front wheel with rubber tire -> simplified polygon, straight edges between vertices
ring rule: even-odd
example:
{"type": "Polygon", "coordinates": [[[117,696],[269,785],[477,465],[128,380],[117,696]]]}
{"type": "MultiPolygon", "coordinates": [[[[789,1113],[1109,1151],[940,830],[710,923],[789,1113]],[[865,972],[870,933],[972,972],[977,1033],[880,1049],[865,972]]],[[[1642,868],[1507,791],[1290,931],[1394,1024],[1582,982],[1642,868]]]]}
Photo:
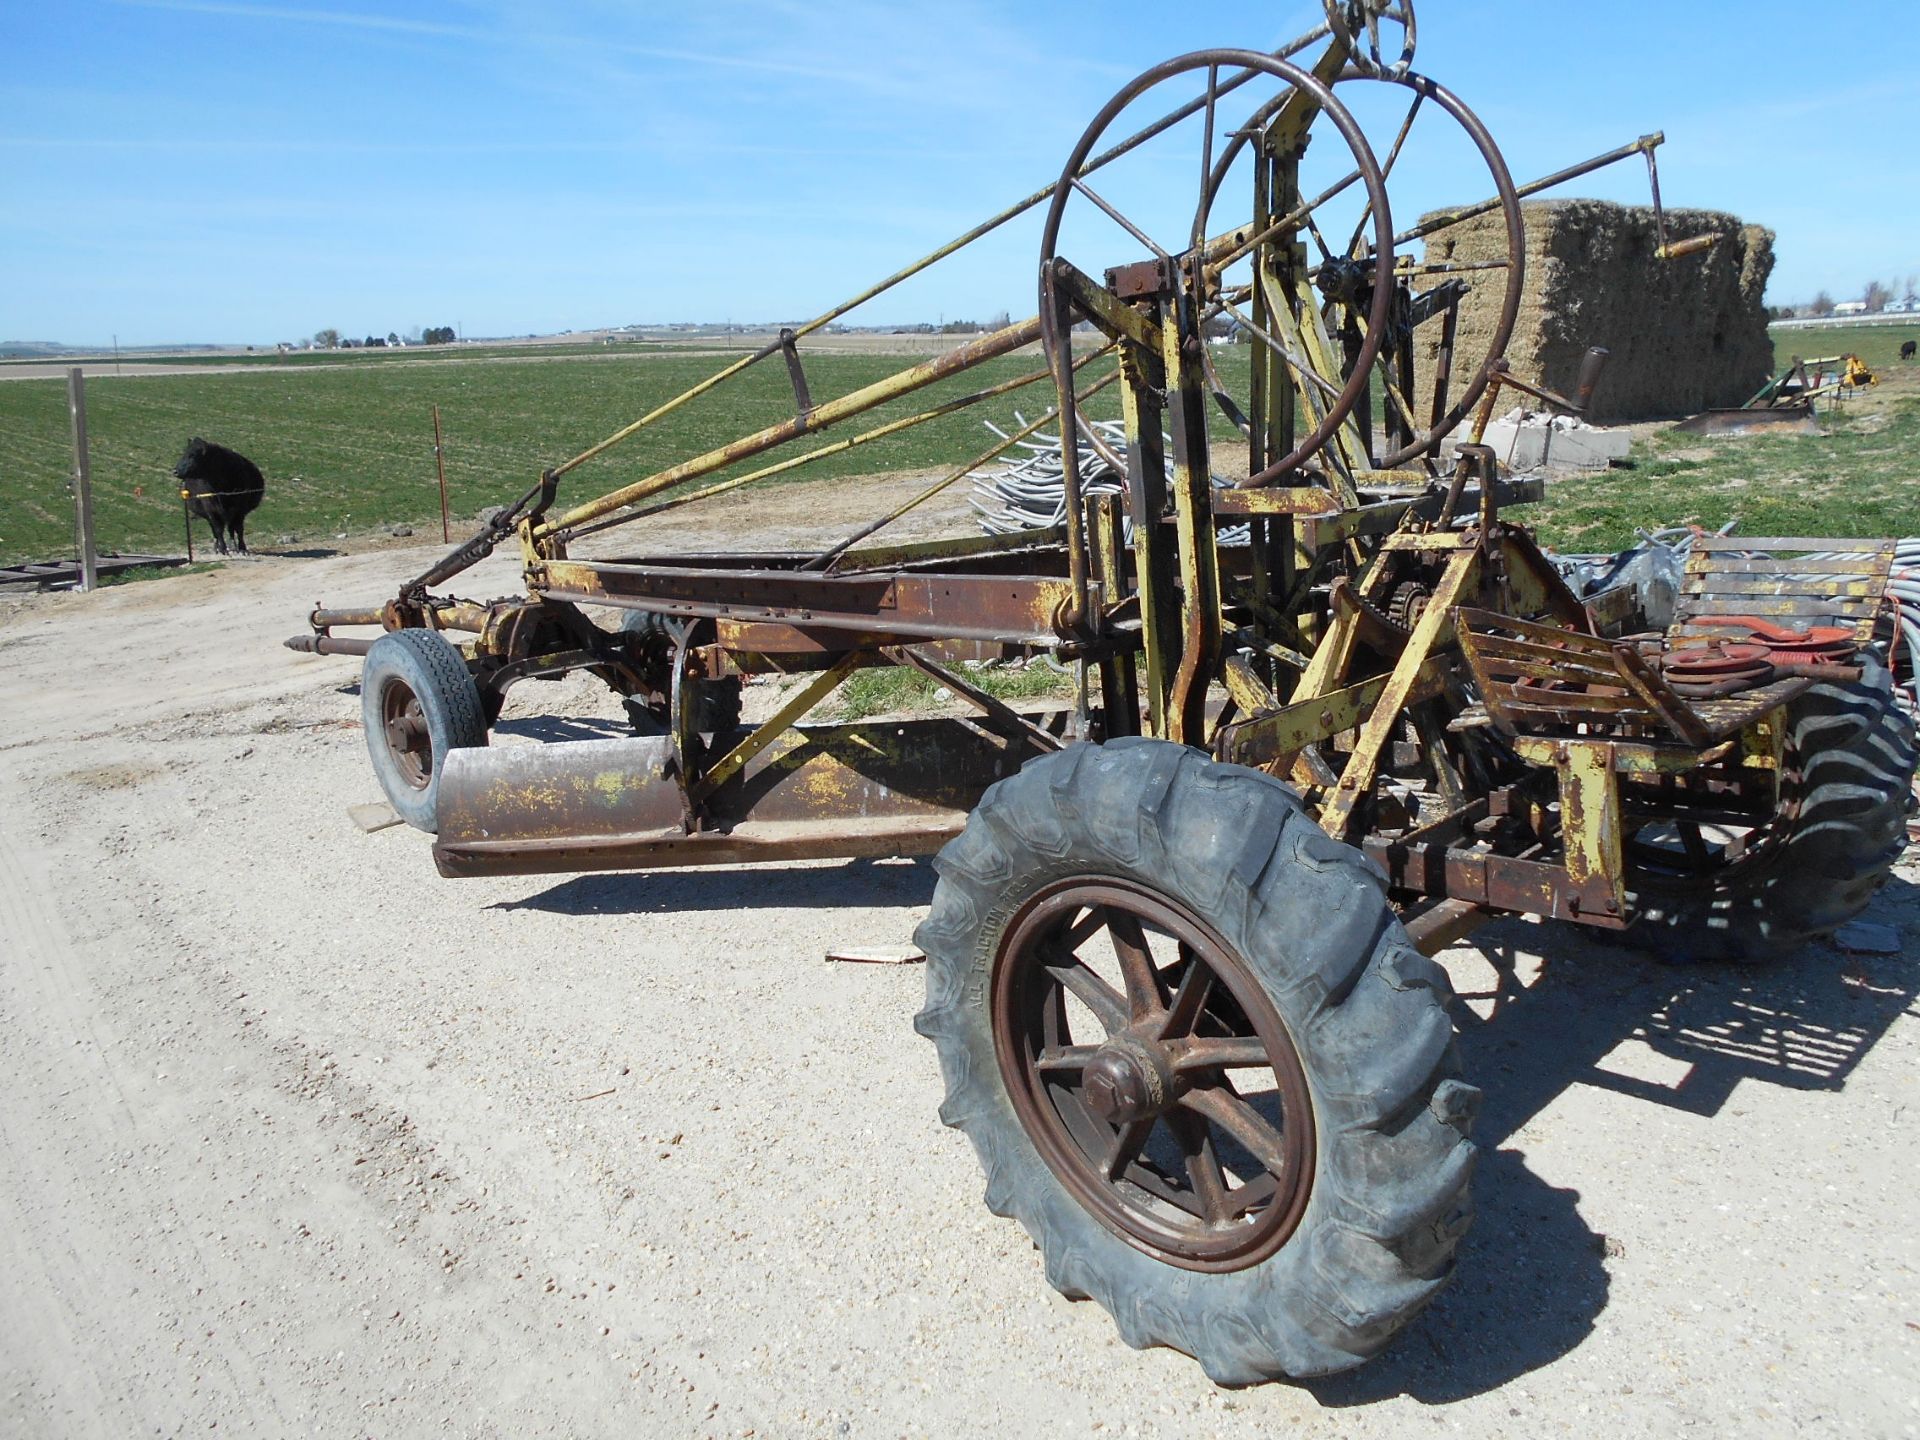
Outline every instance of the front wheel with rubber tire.
{"type": "Polygon", "coordinates": [[[1772,814],[1749,826],[1705,826],[1658,818],[1630,828],[1625,847],[1632,924],[1622,937],[1670,961],[1764,962],[1789,957],[1863,911],[1905,848],[1916,762],[1914,721],[1897,703],[1891,672],[1877,654],[1862,652],[1859,682],[1818,682],[1786,706],[1778,796],[1772,814]]]}
{"type": "Polygon", "coordinates": [[[460,652],[437,631],[405,629],[384,634],[372,644],[365,658],[361,686],[363,721],[371,763],[389,802],[404,821],[428,833],[438,833],[438,785],[445,758],[451,749],[479,747],[487,744],[487,724],[480,692],[460,652]]]}
{"type": "Polygon", "coordinates": [[[1279,781],[1160,740],[1124,739],[1047,755],[988,791],[961,834],[940,853],[933,908],[915,936],[928,958],[928,1001],[915,1026],[936,1044],[948,1091],[941,1118],[968,1134],[986,1173],[988,1207],[1018,1220],[1043,1251],[1048,1280],[1066,1296],[1099,1300],[1128,1344],[1185,1350],[1222,1385],[1335,1373],[1375,1355],[1445,1284],[1470,1217],[1471,1123],[1480,1093],[1459,1079],[1444,972],[1413,949],[1388,904],[1382,879],[1356,852],[1323,834],[1279,781]]]}

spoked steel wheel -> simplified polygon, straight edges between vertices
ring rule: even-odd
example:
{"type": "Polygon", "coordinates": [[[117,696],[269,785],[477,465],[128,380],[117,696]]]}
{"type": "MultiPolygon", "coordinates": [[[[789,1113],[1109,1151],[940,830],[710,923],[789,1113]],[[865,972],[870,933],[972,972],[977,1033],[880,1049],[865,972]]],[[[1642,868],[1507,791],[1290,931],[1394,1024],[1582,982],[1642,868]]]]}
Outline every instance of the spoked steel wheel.
{"type": "Polygon", "coordinates": [[[1417,48],[1417,25],[1412,0],[1326,0],[1330,28],[1351,50],[1351,63],[1365,74],[1397,79],[1411,68],[1417,48]],[[1397,30],[1400,49],[1393,49],[1397,30]]]}
{"type": "Polygon", "coordinates": [[[915,1026],[935,1042],[948,1089],[941,1117],[966,1132],[986,1173],[987,1206],[1020,1222],[1044,1253],[1047,1279],[1066,1296],[1097,1300],[1131,1346],[1170,1345],[1190,1353],[1222,1384],[1332,1373],[1372,1356],[1444,1285],[1469,1218],[1470,1126],[1479,1093],[1458,1079],[1444,973],[1408,945],[1376,870],[1316,827],[1280,782],[1164,741],[1128,738],[1046,755],[988,791],[962,834],[941,852],[932,911],[915,936],[927,955],[927,1003],[915,1026]]]}
{"type": "MultiPolygon", "coordinates": [[[[1222,272],[1278,236],[1316,223],[1316,215],[1351,191],[1365,199],[1363,231],[1378,262],[1391,269],[1394,252],[1392,219],[1380,167],[1357,120],[1318,76],[1296,64],[1253,51],[1216,48],[1176,57],[1145,72],[1117,93],[1084,132],[1062,172],[1047,213],[1041,243],[1041,311],[1044,345],[1054,369],[1064,427],[1071,432],[1077,423],[1070,368],[1072,319],[1052,289],[1061,265],[1071,261],[1063,234],[1069,222],[1100,216],[1157,262],[1167,277],[1209,316],[1216,316],[1222,272]],[[1292,104],[1326,120],[1344,146],[1346,175],[1286,217],[1267,225],[1245,224],[1226,234],[1182,236],[1169,250],[1151,233],[1153,228],[1088,183],[1082,169],[1131,105],[1163,85],[1186,86],[1198,79],[1205,87],[1200,104],[1198,190],[1203,213],[1211,201],[1217,148],[1281,106],[1292,104]]],[[[1344,368],[1326,374],[1307,339],[1260,326],[1256,333],[1280,358],[1301,388],[1306,424],[1259,480],[1264,483],[1321,453],[1368,390],[1371,367],[1387,334],[1393,298],[1389,287],[1380,287],[1359,304],[1366,313],[1356,352],[1344,368]]],[[[1193,138],[1177,132],[1163,149],[1193,138]]],[[[1124,183],[1124,176],[1110,175],[1101,185],[1124,183]]],[[[1080,267],[1096,275],[1105,265],[1080,267]]]]}
{"type": "Polygon", "coordinates": [[[1123,880],[1084,876],[1059,882],[1032,898],[1010,925],[993,973],[993,1027],[1000,1067],[1016,1110],[1053,1172],[1112,1230],[1148,1253],[1187,1269],[1238,1269],[1270,1255],[1293,1233],[1313,1186],[1314,1128],[1306,1076],[1285,1026],[1243,963],[1200,919],[1163,896],[1123,880]]]}
{"type": "MultiPolygon", "coordinates": [[[[1362,173],[1353,171],[1287,215],[1313,247],[1309,277],[1323,296],[1323,321],[1348,358],[1344,381],[1357,363],[1374,366],[1373,384],[1358,402],[1360,424],[1374,467],[1392,470],[1429,455],[1473,413],[1515,328],[1524,292],[1526,232],[1521,204],[1504,157],[1483,122],[1459,97],[1430,78],[1400,69],[1356,67],[1339,76],[1333,91],[1359,108],[1352,112],[1364,129],[1378,111],[1393,124],[1375,135],[1383,187],[1409,152],[1435,164],[1483,166],[1493,198],[1485,211],[1499,215],[1499,241],[1482,235],[1473,258],[1452,258],[1449,244],[1425,258],[1381,252],[1367,236],[1374,220],[1371,200],[1351,229],[1328,236],[1315,220],[1320,205],[1359,184],[1362,173]],[[1475,290],[1496,285],[1501,299],[1490,330],[1475,334],[1470,354],[1456,353],[1461,303],[1475,290]],[[1393,292],[1382,337],[1373,315],[1381,294],[1393,292]],[[1404,93],[1405,115],[1378,101],[1404,93]]],[[[1254,135],[1279,114],[1280,96],[1227,137],[1212,167],[1191,231],[1196,247],[1215,231],[1217,205],[1254,135]]],[[[1218,308],[1262,343],[1274,345],[1249,286],[1228,283],[1219,295],[1218,308]]],[[[1396,249],[1429,239],[1483,211],[1477,207],[1427,217],[1392,237],[1396,249]]],[[[1301,387],[1301,400],[1310,414],[1316,409],[1315,390],[1329,388],[1288,349],[1279,354],[1301,387]]],[[[1230,415],[1245,416],[1254,401],[1225,382],[1207,357],[1215,397],[1230,415]]]]}

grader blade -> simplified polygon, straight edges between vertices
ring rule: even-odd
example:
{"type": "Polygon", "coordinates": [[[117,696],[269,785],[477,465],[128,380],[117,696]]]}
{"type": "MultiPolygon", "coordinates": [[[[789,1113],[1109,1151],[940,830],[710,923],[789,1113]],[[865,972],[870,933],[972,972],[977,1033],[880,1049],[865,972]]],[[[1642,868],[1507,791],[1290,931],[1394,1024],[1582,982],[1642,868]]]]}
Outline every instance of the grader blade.
{"type": "MultiPolygon", "coordinates": [[[[756,861],[931,854],[959,833],[980,792],[1043,751],[1032,737],[1009,738],[963,719],[930,719],[879,725],[820,726],[788,730],[706,798],[699,828],[689,829],[670,737],[618,739],[460,749],[448,753],[440,784],[441,831],[434,852],[439,872],[447,877],[681,867],[756,861]]],[[[715,737],[711,749],[719,755],[752,732],[715,737]]]]}

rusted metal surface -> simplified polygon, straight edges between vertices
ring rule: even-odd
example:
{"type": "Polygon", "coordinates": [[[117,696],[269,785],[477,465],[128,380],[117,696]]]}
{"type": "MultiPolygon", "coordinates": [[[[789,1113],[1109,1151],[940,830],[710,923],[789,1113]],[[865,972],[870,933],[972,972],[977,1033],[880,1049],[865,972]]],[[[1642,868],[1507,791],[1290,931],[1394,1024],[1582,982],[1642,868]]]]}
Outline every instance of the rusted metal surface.
{"type": "Polygon", "coordinates": [[[1603,741],[1566,741],[1558,745],[1556,758],[1560,784],[1562,833],[1567,877],[1586,905],[1589,891],[1603,889],[1602,910],[1611,915],[1624,915],[1625,906],[1619,783],[1611,745],[1603,741]]]}
{"type": "Polygon", "coordinates": [[[1422,955],[1435,956],[1457,942],[1492,917],[1492,913],[1483,907],[1465,900],[1449,899],[1439,901],[1424,908],[1405,922],[1409,938],[1422,955]]]}
{"type": "Polygon", "coordinates": [[[994,1052],[1009,1098],[1044,1162],[1092,1215],[1129,1245],[1186,1270],[1220,1273],[1242,1270],[1273,1254],[1296,1229],[1312,1191],[1316,1146],[1314,1111],[1301,1060],[1262,985],[1214,929],[1169,898],[1129,881],[1103,876],[1068,876],[1041,889],[1009,920],[991,973],[994,1052]],[[1182,1157],[1175,1174],[1143,1153],[1155,1125],[1164,1125],[1181,1145],[1182,1157]],[[1209,1123],[1233,1138],[1253,1163],[1228,1170],[1214,1152],[1209,1123]],[[1271,1075],[1277,1108],[1255,1108],[1242,1099],[1233,1078],[1261,1090],[1271,1075]],[[1065,1002],[1070,995],[1089,1018],[1078,1021],[1065,1002]]]}
{"type": "Polygon", "coordinates": [[[441,775],[442,828],[435,849],[436,862],[446,875],[541,873],[728,863],[748,859],[929,853],[957,833],[981,791],[1042,752],[1037,744],[1007,738],[968,721],[935,719],[788,729],[704,800],[704,828],[689,834],[671,767],[670,739],[598,740],[453,751],[441,775]]]}
{"type": "Polygon", "coordinates": [[[644,566],[585,560],[548,561],[531,581],[533,590],[551,600],[616,606],[673,615],[757,620],[907,638],[933,637],[992,640],[1051,647],[1072,636],[1064,621],[1071,599],[1071,583],[1047,577],[902,572],[829,576],[807,572],[644,566]]]}
{"type": "Polygon", "coordinates": [[[1463,647],[1490,715],[1509,733],[1655,732],[1699,749],[1721,741],[1802,692],[1812,681],[1803,677],[1778,678],[1772,665],[1734,669],[1737,693],[1698,700],[1682,694],[1631,645],[1475,610],[1463,611],[1463,647]]]}
{"type": "MultiPolygon", "coordinates": [[[[1570,398],[1514,377],[1499,351],[1525,279],[1521,198],[1617,161],[1645,158],[1668,261],[1702,248],[1667,235],[1654,158],[1657,134],[1530,185],[1515,185],[1489,132],[1457,96],[1407,68],[1395,42],[1362,28],[1313,35],[1279,51],[1201,50],[1144,71],[1088,125],[1053,184],[550,469],[486,527],[373,609],[315,611],[296,649],[356,654],[370,642],[334,627],[455,631],[490,715],[520,679],[590,671],[659,739],[460,752],[445,763],[439,861],[448,874],[664,865],[837,854],[922,853],[953,833],[985,787],[1026,759],[1083,737],[1159,735],[1289,779],[1323,829],[1379,858],[1402,897],[1421,897],[1420,935],[1435,945],[1484,913],[1522,910],[1610,926],[1626,923],[1622,839],[1670,791],[1692,786],[1721,803],[1763,807],[1781,782],[1783,708],[1817,680],[1843,680],[1879,614],[1892,543],[1707,539],[1696,547],[1672,633],[1620,642],[1631,595],[1579,600],[1506,507],[1542,496],[1541,481],[1503,478],[1491,450],[1450,439],[1510,387],[1574,413],[1589,404],[1605,353],[1593,352],[1570,398]],[[1050,382],[1053,407],[833,544],[813,553],[575,556],[568,547],[1050,382]],[[1045,204],[1035,314],[842,396],[824,397],[806,337],[1029,209],[1045,204]],[[888,543],[881,531],[1036,435],[1060,446],[1060,523],[1043,533],[888,543]],[[784,367],[793,414],[589,496],[560,493],[581,468],[761,362],[784,367]],[[1203,148],[1190,226],[1163,244],[1092,177],[1185,119],[1198,119],[1203,148]],[[1422,114],[1464,131],[1492,199],[1395,226],[1387,184],[1422,114]],[[824,727],[801,724],[855,670],[891,662],[935,676],[976,718],[824,727]],[[1039,654],[1085,667],[1069,708],[1040,716],[1005,705],[957,662],[1039,654]],[[762,727],[706,731],[702,700],[757,672],[799,677],[762,727]],[[434,593],[469,564],[517,539],[528,594],[483,605],[434,593]],[[1408,255],[1407,246],[1494,211],[1507,219],[1507,256],[1459,262],[1408,255]],[[1460,300],[1486,284],[1505,287],[1487,356],[1461,355],[1460,300]],[[984,364],[1038,346],[1043,362],[950,398],[898,403],[984,364]],[[1125,237],[1117,253],[1064,254],[1069,210],[1097,211],[1125,237]],[[1166,83],[1190,88],[1161,119],[1117,142],[1109,127],[1166,83]],[[1244,390],[1209,355],[1208,336],[1229,320],[1252,348],[1244,390]],[[1370,139],[1348,101],[1403,91],[1399,126],[1370,139]],[[1126,454],[1079,419],[1106,386],[1117,386],[1126,454]],[[1412,414],[1421,326],[1440,355],[1430,415],[1412,414]],[[1081,444],[1125,477],[1124,495],[1082,493],[1081,444]],[[1366,204],[1330,238],[1321,223],[1342,195],[1366,204]],[[1333,172],[1302,182],[1312,140],[1333,172]],[[613,634],[605,611],[644,617],[613,634]],[[1250,168],[1251,196],[1228,190],[1250,168]]],[[[1125,1106],[1145,1073],[1116,1053],[1096,1068],[1094,1113],[1125,1106]]],[[[1409,22],[1410,7],[1377,4],[1354,13],[1409,22]]]]}
{"type": "Polygon", "coordinates": [[[1833,627],[1848,631],[1857,645],[1868,643],[1879,618],[1894,560],[1895,540],[1841,540],[1810,538],[1705,536],[1698,538],[1689,558],[1669,637],[1674,644],[1739,628],[1739,621],[1756,620],[1786,628],[1833,627]]]}

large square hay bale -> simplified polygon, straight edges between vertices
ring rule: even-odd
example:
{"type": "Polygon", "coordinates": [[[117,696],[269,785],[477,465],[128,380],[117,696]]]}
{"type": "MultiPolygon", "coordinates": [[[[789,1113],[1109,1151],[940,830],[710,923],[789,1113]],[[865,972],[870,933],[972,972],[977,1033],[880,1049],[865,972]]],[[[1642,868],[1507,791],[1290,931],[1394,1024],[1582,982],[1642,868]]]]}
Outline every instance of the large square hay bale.
{"type": "MultiPolygon", "coordinates": [[[[1773,264],[1773,233],[1727,214],[1695,210],[1668,210],[1668,236],[1674,243],[1712,232],[1720,242],[1703,253],[1665,262],[1656,258],[1658,234],[1652,209],[1585,200],[1527,202],[1527,273],[1520,318],[1507,351],[1516,376],[1571,395],[1587,348],[1602,345],[1613,353],[1588,419],[1602,423],[1676,417],[1745,402],[1773,373],[1763,296],[1773,264]]],[[[1485,261],[1505,257],[1505,227],[1496,213],[1440,231],[1426,240],[1428,260],[1485,261]]],[[[1463,301],[1456,365],[1477,363],[1496,321],[1503,292],[1498,271],[1468,273],[1475,290],[1463,301]]],[[[1422,327],[1419,372],[1422,395],[1416,413],[1428,413],[1432,368],[1441,325],[1436,320],[1422,327]]]]}

